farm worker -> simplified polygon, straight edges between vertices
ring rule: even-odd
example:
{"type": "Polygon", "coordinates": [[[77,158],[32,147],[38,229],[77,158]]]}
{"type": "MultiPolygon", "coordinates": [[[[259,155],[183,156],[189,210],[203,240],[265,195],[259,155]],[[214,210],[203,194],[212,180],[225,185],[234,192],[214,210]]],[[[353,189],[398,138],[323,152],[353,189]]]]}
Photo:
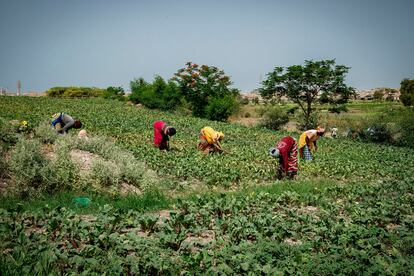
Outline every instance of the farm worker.
{"type": "Polygon", "coordinates": [[[298,157],[297,159],[298,152],[298,148],[296,140],[292,136],[287,136],[282,138],[277,144],[275,148],[270,148],[269,153],[272,157],[279,159],[278,176],[279,179],[283,178],[285,175],[289,178],[292,179],[296,177],[298,169],[298,157]]]}
{"type": "Polygon", "coordinates": [[[53,120],[52,125],[57,131],[59,134],[63,134],[67,133],[69,129],[74,128],[78,129],[82,127],[82,123],[77,119],[72,118],[71,116],[65,113],[57,113],[52,116],[53,120]]]}
{"type": "Polygon", "coordinates": [[[212,128],[207,126],[207,127],[202,128],[200,132],[199,137],[198,149],[200,149],[203,153],[207,154],[211,152],[217,152],[221,153],[222,152],[222,148],[220,143],[223,139],[225,135],[221,132],[217,132],[212,128]]]}
{"type": "Polygon", "coordinates": [[[154,145],[160,149],[161,150],[169,150],[169,137],[175,135],[176,133],[176,129],[167,125],[165,122],[161,121],[155,121],[153,125],[154,131],[154,145]]]}
{"type": "Polygon", "coordinates": [[[305,160],[309,160],[309,161],[313,160],[313,153],[317,151],[318,147],[317,146],[317,140],[324,134],[325,130],[324,128],[319,127],[315,130],[313,129],[303,132],[299,139],[299,149],[301,158],[305,160]]]}

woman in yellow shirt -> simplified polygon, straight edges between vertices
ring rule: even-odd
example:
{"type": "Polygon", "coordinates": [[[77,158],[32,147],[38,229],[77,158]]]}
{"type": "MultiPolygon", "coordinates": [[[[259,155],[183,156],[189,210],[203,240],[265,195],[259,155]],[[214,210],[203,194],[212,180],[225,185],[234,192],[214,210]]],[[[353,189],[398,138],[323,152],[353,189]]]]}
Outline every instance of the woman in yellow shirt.
{"type": "Polygon", "coordinates": [[[203,153],[207,154],[211,152],[217,152],[221,153],[222,152],[222,148],[220,143],[223,139],[225,135],[221,132],[217,132],[212,128],[207,126],[207,127],[202,128],[200,132],[199,137],[198,149],[200,149],[203,153]]]}
{"type": "Polygon", "coordinates": [[[310,160],[310,161],[314,159],[313,154],[317,151],[318,147],[317,144],[317,140],[324,134],[325,130],[324,128],[319,127],[315,130],[313,129],[303,132],[299,139],[299,149],[300,157],[305,160],[310,160]]]}

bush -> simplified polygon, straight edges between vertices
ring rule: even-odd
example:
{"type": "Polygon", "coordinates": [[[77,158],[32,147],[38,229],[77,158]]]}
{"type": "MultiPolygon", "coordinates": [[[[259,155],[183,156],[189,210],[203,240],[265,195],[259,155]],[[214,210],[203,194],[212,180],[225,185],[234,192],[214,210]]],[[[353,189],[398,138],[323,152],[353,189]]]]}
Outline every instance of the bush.
{"type": "Polygon", "coordinates": [[[234,96],[230,95],[227,95],[227,96],[215,98],[211,99],[208,104],[206,110],[206,118],[211,120],[220,121],[225,121],[239,108],[238,103],[234,96]]]}
{"type": "Polygon", "coordinates": [[[225,75],[224,71],[214,66],[200,65],[191,62],[187,62],[186,67],[178,70],[172,80],[176,82],[180,89],[180,93],[191,106],[193,116],[205,118],[213,118],[220,121],[226,120],[231,114],[228,114],[231,110],[236,111],[235,97],[239,96],[239,90],[230,87],[232,83],[229,76],[225,75]],[[219,113],[222,115],[215,115],[219,113]]]}
{"type": "Polygon", "coordinates": [[[275,130],[279,130],[284,125],[289,122],[289,118],[287,114],[282,108],[278,107],[271,107],[264,113],[264,117],[262,120],[261,125],[269,129],[275,130]]]}
{"type": "Polygon", "coordinates": [[[53,87],[46,91],[46,95],[49,97],[67,97],[71,98],[80,97],[101,97],[104,95],[105,91],[104,89],[93,87],[53,87]]]}
{"type": "Polygon", "coordinates": [[[294,107],[288,109],[287,114],[291,114],[291,115],[295,114],[296,110],[300,109],[299,108],[298,106],[294,106],[294,107]]]}
{"type": "Polygon", "coordinates": [[[42,154],[41,151],[41,144],[36,140],[29,141],[22,137],[17,143],[11,157],[11,164],[10,168],[14,176],[15,181],[19,192],[23,197],[28,196],[36,190],[41,189],[44,178],[43,176],[44,168],[48,166],[48,162],[42,154]]]}
{"type": "Polygon", "coordinates": [[[0,118],[0,142],[4,143],[8,145],[12,145],[16,143],[18,139],[18,135],[14,126],[1,117],[0,118]]]}
{"type": "Polygon", "coordinates": [[[34,130],[35,137],[39,139],[42,143],[46,143],[53,144],[57,138],[58,136],[56,132],[48,121],[44,121],[40,123],[34,130]]]}
{"type": "Polygon", "coordinates": [[[46,190],[50,193],[54,193],[58,191],[71,190],[75,187],[78,182],[79,178],[79,169],[77,165],[72,160],[70,154],[70,149],[66,148],[60,148],[57,152],[56,156],[48,165],[45,169],[43,173],[43,180],[46,190]]]}
{"type": "Polygon", "coordinates": [[[380,122],[370,125],[363,133],[363,138],[365,138],[370,141],[379,143],[390,142],[391,142],[391,132],[387,125],[384,123],[378,123],[380,122]]]}
{"type": "Polygon", "coordinates": [[[348,107],[347,109],[346,105],[335,105],[337,106],[330,107],[328,110],[329,112],[334,113],[340,114],[342,112],[348,112],[348,107]]]}
{"type": "Polygon", "coordinates": [[[123,101],[126,100],[124,89],[121,87],[113,87],[111,86],[107,88],[103,94],[103,97],[107,99],[114,99],[123,101]]]}
{"type": "Polygon", "coordinates": [[[405,79],[401,82],[401,86],[400,90],[401,94],[400,97],[400,101],[406,106],[413,106],[414,104],[414,79],[405,79]]]}
{"type": "Polygon", "coordinates": [[[399,115],[396,119],[396,137],[395,141],[397,145],[410,147],[414,149],[414,109],[412,108],[404,108],[400,113],[399,111],[399,115]]]}
{"type": "Polygon", "coordinates": [[[7,154],[5,147],[4,149],[3,143],[0,142],[0,179],[4,179],[8,171],[8,165],[6,159],[6,152],[7,154]]]}
{"type": "Polygon", "coordinates": [[[179,88],[173,81],[165,82],[163,78],[159,76],[156,76],[152,84],[146,82],[143,78],[137,79],[130,83],[132,93],[129,97],[130,100],[135,103],[140,103],[149,108],[153,109],[170,110],[174,110],[181,103],[180,99],[179,88]]]}
{"type": "Polygon", "coordinates": [[[91,179],[93,179],[99,185],[108,187],[109,186],[113,186],[118,185],[121,181],[121,173],[117,164],[113,161],[99,160],[97,160],[93,162],[90,174],[91,179]]]}

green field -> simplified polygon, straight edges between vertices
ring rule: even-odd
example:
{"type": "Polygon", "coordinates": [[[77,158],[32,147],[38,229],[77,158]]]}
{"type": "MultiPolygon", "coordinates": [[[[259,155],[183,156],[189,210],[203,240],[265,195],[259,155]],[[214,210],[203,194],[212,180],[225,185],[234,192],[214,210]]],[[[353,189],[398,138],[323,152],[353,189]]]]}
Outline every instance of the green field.
{"type": "MultiPolygon", "coordinates": [[[[87,190],[69,189],[53,195],[42,195],[31,200],[22,200],[13,196],[3,197],[0,206],[0,271],[1,275],[16,274],[69,274],[73,273],[98,274],[357,274],[412,274],[414,270],[414,149],[367,143],[345,139],[321,138],[315,162],[299,164],[299,179],[295,181],[275,181],[276,161],[267,155],[267,150],[288,133],[212,121],[130,106],[123,102],[95,99],[69,100],[62,99],[18,97],[0,97],[0,118],[26,120],[34,127],[55,113],[63,111],[81,119],[86,130],[92,135],[105,137],[131,153],[149,169],[156,171],[158,181],[145,194],[136,197],[102,194],[87,190]],[[205,156],[196,150],[199,129],[207,125],[224,132],[224,154],[205,156]],[[177,135],[171,139],[172,151],[162,152],[152,146],[152,123],[160,118],[178,129],[177,135]],[[87,195],[93,203],[84,209],[71,204],[73,197],[87,195]]],[[[384,107],[370,110],[361,102],[350,107],[368,113],[381,112],[384,107]]],[[[289,133],[297,138],[300,133],[289,133]]]]}

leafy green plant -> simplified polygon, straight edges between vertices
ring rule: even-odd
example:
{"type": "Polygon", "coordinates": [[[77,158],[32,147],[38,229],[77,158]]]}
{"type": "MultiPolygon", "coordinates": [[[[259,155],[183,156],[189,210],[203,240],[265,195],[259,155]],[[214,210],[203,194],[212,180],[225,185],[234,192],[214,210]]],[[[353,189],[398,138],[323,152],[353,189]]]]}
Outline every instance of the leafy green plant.
{"type": "Polygon", "coordinates": [[[223,96],[225,97],[218,98],[214,98],[210,100],[206,108],[206,118],[211,120],[220,121],[227,121],[227,120],[231,115],[235,113],[238,108],[238,104],[234,96],[223,96]]]}
{"type": "Polygon", "coordinates": [[[115,99],[123,101],[126,100],[124,89],[121,87],[116,87],[110,86],[104,91],[103,96],[104,98],[109,99],[115,99]]]}
{"type": "Polygon", "coordinates": [[[217,67],[205,65],[199,65],[188,61],[185,68],[179,69],[172,79],[172,80],[178,84],[181,93],[189,104],[190,102],[193,115],[197,117],[208,118],[214,117],[215,120],[223,120],[223,118],[227,119],[228,113],[236,110],[233,110],[236,105],[235,99],[239,94],[239,90],[230,88],[232,84],[230,77],[225,75],[224,71],[217,68],[217,67]],[[218,117],[214,113],[223,114],[218,117]]]}
{"type": "Polygon", "coordinates": [[[274,130],[280,130],[285,124],[289,122],[289,118],[287,113],[286,112],[286,111],[279,107],[275,106],[274,106],[267,109],[262,120],[261,125],[267,128],[274,130]]]}
{"type": "Polygon", "coordinates": [[[10,168],[13,173],[15,180],[17,186],[18,192],[24,196],[27,196],[32,193],[36,190],[44,188],[42,186],[44,178],[43,172],[46,166],[47,168],[48,162],[41,152],[41,145],[38,141],[34,140],[30,141],[22,137],[17,143],[13,151],[10,162],[11,162],[10,168]]]}
{"type": "Polygon", "coordinates": [[[156,76],[153,83],[148,83],[142,78],[133,80],[130,84],[132,93],[129,97],[130,100],[135,103],[140,103],[147,107],[152,109],[173,110],[182,103],[181,102],[178,86],[174,82],[170,81],[168,83],[160,76],[156,76]]]}
{"type": "Polygon", "coordinates": [[[51,88],[46,91],[46,95],[49,97],[65,97],[69,98],[84,97],[100,97],[104,95],[105,91],[104,89],[93,87],[54,87],[52,88],[51,88]]]}
{"type": "Polygon", "coordinates": [[[53,144],[58,137],[56,130],[54,130],[49,121],[42,121],[38,126],[34,128],[34,133],[36,138],[37,138],[43,143],[48,143],[53,144]]]}

